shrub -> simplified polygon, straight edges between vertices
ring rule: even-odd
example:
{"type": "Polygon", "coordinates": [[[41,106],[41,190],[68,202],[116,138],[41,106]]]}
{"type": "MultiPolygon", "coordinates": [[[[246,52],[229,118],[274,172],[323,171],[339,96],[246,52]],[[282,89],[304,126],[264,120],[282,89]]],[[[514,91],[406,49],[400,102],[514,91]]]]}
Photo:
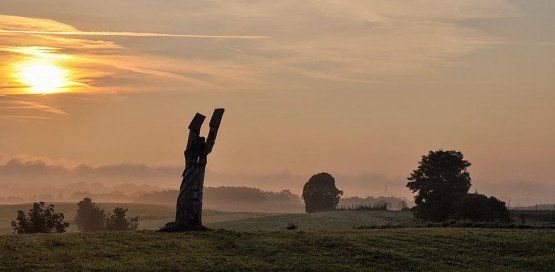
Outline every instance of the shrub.
{"type": "Polygon", "coordinates": [[[134,217],[127,220],[126,215],[128,210],[120,207],[116,207],[113,212],[113,214],[108,214],[106,218],[106,230],[113,231],[121,231],[136,230],[138,226],[138,217],[134,217]]]}
{"type": "Polygon", "coordinates": [[[288,230],[296,230],[300,227],[294,223],[291,222],[286,228],[288,230]]]}
{"type": "Polygon", "coordinates": [[[488,197],[482,194],[472,193],[464,196],[455,206],[456,218],[463,220],[469,220],[477,222],[500,222],[507,223],[511,221],[510,213],[506,207],[505,203],[492,196],[488,198],[488,197]]]}
{"type": "Polygon", "coordinates": [[[106,212],[102,208],[98,206],[93,202],[91,198],[86,197],[81,201],[77,204],[77,213],[75,218],[75,222],[79,230],[84,232],[88,232],[101,231],[105,229],[106,216],[106,212]]]}
{"type": "Polygon", "coordinates": [[[27,214],[19,209],[17,219],[11,222],[15,234],[42,233],[53,233],[51,232],[63,233],[70,224],[64,221],[64,213],[54,213],[54,205],[51,204],[46,207],[44,202],[40,202],[38,203],[34,203],[32,207],[27,214]]]}
{"type": "Polygon", "coordinates": [[[133,217],[128,220],[126,217],[128,209],[117,207],[113,210],[113,213],[108,213],[102,208],[92,201],[92,199],[87,197],[78,203],[77,214],[75,220],[79,230],[86,232],[99,231],[121,231],[136,230],[138,226],[139,217],[133,217]]]}

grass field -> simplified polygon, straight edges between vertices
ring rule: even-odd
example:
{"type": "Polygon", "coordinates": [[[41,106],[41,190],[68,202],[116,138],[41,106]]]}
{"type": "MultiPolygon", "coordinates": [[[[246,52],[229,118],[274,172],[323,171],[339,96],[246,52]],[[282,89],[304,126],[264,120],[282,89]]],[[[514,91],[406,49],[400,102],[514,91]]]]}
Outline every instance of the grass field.
{"type": "MultiPolygon", "coordinates": [[[[284,230],[289,223],[294,223],[302,230],[352,229],[354,227],[366,226],[368,227],[389,225],[411,227],[424,224],[414,218],[411,212],[391,211],[364,211],[360,210],[325,212],[309,214],[303,213],[280,213],[232,212],[225,212],[210,210],[203,210],[203,221],[206,226],[213,229],[225,229],[237,231],[271,231],[284,230]]],[[[139,230],[156,230],[168,222],[173,221],[176,209],[172,206],[129,203],[101,203],[98,204],[110,212],[117,206],[129,208],[128,216],[139,216],[139,230]]],[[[527,225],[546,225],[553,224],[555,215],[553,211],[529,210],[522,211],[511,211],[513,219],[516,224],[520,224],[520,214],[525,214],[527,225]]],[[[10,223],[15,218],[18,210],[28,211],[32,204],[20,204],[18,205],[0,205],[0,234],[13,232],[10,223]]],[[[73,223],[76,211],[76,203],[55,203],[56,211],[65,213],[66,221],[71,224],[67,232],[77,232],[77,228],[73,223]]]]}
{"type": "Polygon", "coordinates": [[[555,271],[555,230],[456,229],[452,228],[410,229],[368,230],[333,230],[258,232],[215,231],[180,233],[162,233],[147,231],[116,233],[0,235],[0,271],[38,271],[42,270],[63,271],[258,271],[555,271]]]}
{"type": "MultiPolygon", "coordinates": [[[[352,227],[390,225],[415,226],[420,224],[410,212],[374,211],[341,211],[310,214],[278,214],[221,212],[208,210],[203,213],[204,223],[213,231],[181,233],[161,233],[150,231],[120,232],[16,235],[0,235],[0,271],[38,271],[42,270],[65,271],[272,271],[555,271],[555,230],[526,229],[528,230],[436,228],[368,229],[356,230],[352,227]],[[291,222],[299,226],[299,230],[286,232],[285,228],[291,222]]],[[[130,216],[140,216],[140,229],[157,229],[165,223],[173,220],[174,207],[138,204],[100,204],[109,211],[117,206],[128,207],[130,216]]],[[[11,233],[9,223],[20,209],[27,211],[31,204],[23,205],[0,205],[0,233],[11,233]]],[[[76,203],[56,203],[56,210],[64,213],[71,224],[76,208],[76,203]]],[[[69,231],[73,233],[77,229],[72,225],[69,231]]]]}
{"type": "Polygon", "coordinates": [[[318,230],[341,229],[350,229],[361,226],[378,226],[389,225],[413,226],[418,222],[410,212],[390,211],[354,211],[340,211],[313,213],[309,214],[303,213],[298,213],[284,214],[253,218],[249,218],[222,222],[215,222],[211,224],[206,224],[210,227],[218,229],[220,228],[239,231],[259,231],[257,230],[269,231],[284,230],[289,223],[293,223],[299,226],[300,230],[318,230]]]}
{"type": "MultiPolygon", "coordinates": [[[[238,231],[254,231],[261,230],[265,231],[284,230],[289,223],[294,223],[304,230],[333,229],[349,229],[360,226],[380,226],[388,224],[408,226],[412,226],[416,221],[410,212],[376,211],[340,211],[309,214],[301,213],[290,213],[286,214],[243,212],[224,212],[209,210],[203,210],[203,222],[207,227],[215,229],[226,229],[238,231]]],[[[129,208],[128,216],[139,216],[139,229],[156,230],[168,222],[173,221],[175,214],[175,208],[168,206],[123,203],[125,204],[99,204],[110,212],[116,206],[129,208]]],[[[27,212],[32,204],[22,204],[20,205],[0,205],[0,233],[12,233],[11,221],[15,219],[18,210],[23,210],[27,212]]],[[[76,203],[55,203],[55,210],[64,213],[66,220],[70,225],[68,232],[77,232],[77,228],[73,223],[76,211],[76,203]]]]}

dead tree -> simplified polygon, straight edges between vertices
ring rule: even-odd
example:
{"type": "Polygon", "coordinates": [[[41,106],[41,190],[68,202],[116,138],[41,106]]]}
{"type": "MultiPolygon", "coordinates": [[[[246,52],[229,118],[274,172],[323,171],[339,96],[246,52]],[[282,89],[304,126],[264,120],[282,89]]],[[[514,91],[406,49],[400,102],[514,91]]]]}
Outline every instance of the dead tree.
{"type": "Polygon", "coordinates": [[[203,229],[202,222],[202,205],[204,178],[207,161],[207,157],[211,152],[215,143],[219,126],[224,112],[224,108],[215,109],[210,121],[210,130],[207,138],[201,137],[200,134],[201,127],[205,119],[204,115],[197,113],[192,120],[189,126],[189,134],[186,149],[184,153],[185,159],[185,168],[182,175],[182,181],[180,187],[180,191],[177,200],[175,222],[168,223],[161,231],[199,230],[203,229]]]}

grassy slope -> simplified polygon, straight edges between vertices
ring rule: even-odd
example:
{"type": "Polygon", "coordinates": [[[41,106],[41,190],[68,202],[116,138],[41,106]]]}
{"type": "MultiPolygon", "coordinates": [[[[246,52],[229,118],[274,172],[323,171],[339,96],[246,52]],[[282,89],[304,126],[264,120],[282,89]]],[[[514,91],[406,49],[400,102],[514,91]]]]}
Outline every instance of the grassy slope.
{"type": "MultiPolygon", "coordinates": [[[[379,226],[387,224],[410,226],[416,221],[410,212],[376,211],[348,211],[326,212],[310,214],[301,213],[273,214],[246,212],[225,212],[206,210],[203,213],[203,222],[208,228],[218,229],[222,228],[239,231],[250,231],[263,230],[267,231],[284,230],[289,223],[295,223],[305,230],[314,229],[349,229],[363,225],[368,226],[379,226]]],[[[99,204],[109,211],[118,206],[129,208],[128,216],[139,216],[140,220],[139,229],[148,229],[153,230],[158,229],[166,223],[172,221],[175,215],[175,207],[144,204],[106,204],[99,204]]],[[[15,218],[19,209],[27,212],[32,204],[23,204],[21,205],[0,205],[0,234],[13,232],[10,223],[15,218]]],[[[72,223],[76,212],[76,203],[55,203],[55,211],[64,213],[66,220],[71,225],[67,232],[77,232],[76,226],[72,223]]]]}
{"type": "Polygon", "coordinates": [[[121,233],[0,235],[0,270],[8,271],[49,270],[81,271],[100,270],[166,271],[171,270],[194,271],[361,271],[555,271],[555,230],[520,230],[435,228],[431,229],[419,229],[292,231],[240,233],[225,231],[168,234],[145,231],[121,233]]]}
{"type": "MultiPolygon", "coordinates": [[[[175,207],[145,204],[125,203],[120,204],[114,203],[101,203],[100,206],[111,212],[116,206],[128,208],[128,215],[132,217],[139,216],[139,229],[157,229],[168,222],[173,221],[175,214],[175,207]]],[[[203,219],[206,224],[210,226],[210,224],[225,221],[229,221],[266,216],[270,214],[246,212],[224,212],[209,210],[204,210],[203,215],[203,219]]],[[[31,208],[32,204],[19,204],[17,205],[0,205],[0,233],[12,233],[11,221],[16,218],[18,209],[27,212],[31,208]]],[[[64,213],[66,221],[70,223],[70,227],[67,232],[77,232],[76,226],[73,223],[77,208],[76,203],[55,203],[55,211],[64,213]]]]}
{"type": "Polygon", "coordinates": [[[313,229],[313,230],[336,229],[349,229],[360,226],[381,226],[387,224],[409,226],[413,225],[417,222],[411,212],[387,211],[335,211],[333,212],[325,212],[309,214],[284,214],[265,217],[240,219],[240,220],[208,224],[208,226],[216,229],[221,228],[239,231],[253,231],[262,230],[267,231],[284,230],[289,223],[294,223],[304,230],[313,229]]]}

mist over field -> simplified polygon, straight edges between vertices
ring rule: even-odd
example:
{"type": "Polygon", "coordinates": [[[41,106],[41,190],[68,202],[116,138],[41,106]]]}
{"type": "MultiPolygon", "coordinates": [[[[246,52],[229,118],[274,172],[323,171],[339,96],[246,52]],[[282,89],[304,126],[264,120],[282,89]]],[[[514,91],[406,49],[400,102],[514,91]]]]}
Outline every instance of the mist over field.
{"type": "MultiPolygon", "coordinates": [[[[88,195],[101,202],[145,202],[174,204],[175,196],[165,196],[153,202],[151,193],[178,190],[184,166],[155,166],[127,163],[93,166],[84,163],[78,164],[60,160],[51,160],[47,158],[23,156],[0,160],[0,203],[26,203],[36,201],[77,201],[88,195]],[[140,199],[149,196],[151,200],[140,199]]],[[[218,190],[227,192],[226,196],[218,195],[217,190],[207,190],[205,202],[208,208],[229,210],[279,212],[303,212],[303,204],[300,198],[302,187],[309,177],[286,172],[267,175],[257,174],[227,174],[207,170],[205,186],[210,188],[225,187],[218,190]],[[246,193],[249,197],[242,197],[241,193],[246,193]]],[[[344,193],[343,199],[351,197],[393,197],[406,200],[410,205],[412,196],[406,186],[406,178],[389,178],[379,174],[370,174],[352,175],[339,173],[334,175],[338,186],[344,193]]],[[[555,202],[555,186],[536,182],[509,181],[504,183],[473,181],[472,191],[497,195],[513,207],[555,202]]]]}

